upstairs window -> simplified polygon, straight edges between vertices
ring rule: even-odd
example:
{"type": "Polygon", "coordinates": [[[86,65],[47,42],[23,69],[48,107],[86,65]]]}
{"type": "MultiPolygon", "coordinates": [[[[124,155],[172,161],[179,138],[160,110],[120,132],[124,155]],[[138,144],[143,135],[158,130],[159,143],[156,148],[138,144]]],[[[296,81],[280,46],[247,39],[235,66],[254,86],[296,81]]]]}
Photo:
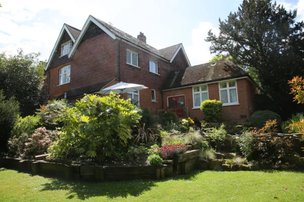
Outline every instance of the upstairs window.
{"type": "Polygon", "coordinates": [[[201,104],[201,102],[203,102],[205,100],[209,99],[208,90],[208,86],[206,85],[199,85],[201,86],[197,86],[193,87],[193,108],[199,108],[201,104]]]}
{"type": "Polygon", "coordinates": [[[223,82],[219,83],[220,89],[219,87],[220,93],[220,99],[223,103],[223,105],[231,105],[238,104],[237,86],[235,79],[234,81],[223,82]]]}
{"type": "Polygon", "coordinates": [[[129,93],[127,94],[129,99],[131,99],[131,101],[134,105],[139,106],[139,91],[135,91],[131,92],[127,92],[129,93]]]}
{"type": "Polygon", "coordinates": [[[153,72],[152,73],[158,74],[158,63],[156,61],[150,60],[149,63],[149,72],[153,72]]]}
{"type": "Polygon", "coordinates": [[[62,84],[70,83],[70,79],[71,67],[69,64],[68,66],[66,66],[60,69],[59,72],[59,85],[64,85],[62,84]]]}
{"type": "Polygon", "coordinates": [[[126,53],[126,63],[133,66],[138,67],[138,53],[134,52],[130,50],[127,50],[126,53]]]}
{"type": "Polygon", "coordinates": [[[69,54],[72,48],[72,41],[68,41],[66,42],[61,45],[61,57],[69,54]]]}
{"type": "Polygon", "coordinates": [[[151,100],[152,102],[156,102],[156,91],[157,90],[153,89],[151,91],[151,100]]]}

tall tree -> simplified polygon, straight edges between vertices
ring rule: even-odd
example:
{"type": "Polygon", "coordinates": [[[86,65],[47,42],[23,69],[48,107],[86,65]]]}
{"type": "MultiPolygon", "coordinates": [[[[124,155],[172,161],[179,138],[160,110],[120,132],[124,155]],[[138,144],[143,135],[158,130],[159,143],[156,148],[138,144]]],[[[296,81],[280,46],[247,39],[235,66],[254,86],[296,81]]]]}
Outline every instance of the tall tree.
{"type": "Polygon", "coordinates": [[[224,21],[220,20],[219,25],[220,32],[218,36],[209,31],[207,41],[211,42],[210,49],[212,53],[225,53],[231,55],[234,61],[245,68],[251,67],[257,75],[265,94],[271,98],[275,107],[276,111],[285,117],[298,110],[296,104],[292,102],[292,98],[289,92],[288,80],[297,75],[304,75],[304,22],[296,22],[296,11],[287,11],[282,5],[278,5],[270,0],[244,0],[236,12],[229,14],[228,18],[224,21]]]}
{"type": "Polygon", "coordinates": [[[24,54],[20,50],[17,55],[10,57],[4,54],[0,54],[0,89],[7,98],[15,97],[20,104],[20,110],[24,116],[33,113],[43,99],[41,95],[41,90],[43,85],[44,79],[44,71],[43,71],[45,63],[38,60],[38,54],[24,54]]]}

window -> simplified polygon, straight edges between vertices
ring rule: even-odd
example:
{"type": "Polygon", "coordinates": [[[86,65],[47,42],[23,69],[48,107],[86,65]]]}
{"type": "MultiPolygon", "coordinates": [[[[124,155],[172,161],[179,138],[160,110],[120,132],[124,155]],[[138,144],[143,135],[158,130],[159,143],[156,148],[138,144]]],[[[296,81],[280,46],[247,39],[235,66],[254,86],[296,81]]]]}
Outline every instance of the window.
{"type": "Polygon", "coordinates": [[[206,85],[200,85],[202,86],[197,86],[193,87],[193,108],[199,108],[201,104],[202,101],[209,99],[208,90],[208,86],[206,85]]]}
{"type": "Polygon", "coordinates": [[[130,98],[132,103],[137,106],[139,106],[139,91],[135,91],[131,92],[128,92],[128,98],[130,98]]]}
{"type": "Polygon", "coordinates": [[[158,74],[158,63],[156,61],[150,60],[149,63],[149,72],[153,72],[152,73],[158,74]]]}
{"type": "Polygon", "coordinates": [[[68,41],[64,43],[61,45],[61,57],[65,55],[69,54],[72,48],[72,41],[68,41]]]}
{"type": "Polygon", "coordinates": [[[156,102],[156,91],[157,90],[153,89],[151,91],[151,98],[152,102],[156,102]]]}
{"type": "Polygon", "coordinates": [[[69,65],[67,66],[66,66],[60,69],[59,72],[59,85],[62,85],[70,82],[70,80],[71,66],[69,65]]]}
{"type": "Polygon", "coordinates": [[[138,67],[138,53],[128,50],[126,52],[126,63],[130,65],[138,67]]]}
{"type": "Polygon", "coordinates": [[[219,83],[220,89],[220,99],[223,103],[223,105],[231,105],[238,104],[237,86],[236,81],[229,81],[227,82],[223,82],[219,83]]]}

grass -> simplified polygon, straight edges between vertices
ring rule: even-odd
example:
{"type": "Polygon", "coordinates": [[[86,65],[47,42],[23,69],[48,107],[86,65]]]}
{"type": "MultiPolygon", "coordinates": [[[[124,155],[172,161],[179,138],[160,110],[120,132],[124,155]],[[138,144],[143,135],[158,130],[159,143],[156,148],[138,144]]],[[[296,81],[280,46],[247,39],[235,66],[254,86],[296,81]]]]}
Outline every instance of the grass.
{"type": "Polygon", "coordinates": [[[263,172],[244,171],[234,172],[225,172],[207,171],[161,181],[147,181],[139,180],[135,181],[95,183],[91,182],[76,182],[66,181],[38,176],[34,176],[24,173],[19,173],[12,170],[2,169],[0,172],[0,201],[98,201],[183,201],[282,201],[304,201],[304,173],[298,172],[287,172],[283,171],[263,172]]]}

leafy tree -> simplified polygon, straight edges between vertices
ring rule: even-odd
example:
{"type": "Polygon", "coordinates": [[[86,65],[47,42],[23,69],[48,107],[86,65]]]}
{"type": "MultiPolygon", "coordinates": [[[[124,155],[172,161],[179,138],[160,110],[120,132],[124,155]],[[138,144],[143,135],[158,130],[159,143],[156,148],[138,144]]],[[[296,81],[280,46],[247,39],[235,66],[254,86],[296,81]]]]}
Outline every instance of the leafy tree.
{"type": "Polygon", "coordinates": [[[13,98],[6,99],[1,90],[0,91],[0,152],[4,152],[7,151],[7,142],[10,136],[10,132],[13,126],[13,125],[19,114],[19,105],[17,101],[13,98]]]}
{"type": "Polygon", "coordinates": [[[227,19],[219,22],[220,35],[216,36],[210,29],[206,40],[212,43],[210,49],[212,53],[223,53],[231,55],[235,63],[243,67],[252,67],[258,78],[261,83],[264,93],[271,98],[273,103],[276,107],[276,111],[285,116],[290,114],[297,110],[296,105],[292,102],[292,98],[289,92],[289,87],[287,83],[294,75],[304,75],[304,64],[303,60],[304,54],[304,23],[295,21],[296,15],[296,11],[288,11],[282,6],[271,2],[271,0],[244,0],[236,12],[230,13],[227,19]]]}
{"type": "Polygon", "coordinates": [[[230,55],[218,54],[214,56],[208,61],[211,62],[217,62],[223,60],[227,60],[231,61],[232,59],[232,57],[230,55]]]}
{"type": "Polygon", "coordinates": [[[294,101],[295,101],[299,104],[304,104],[304,78],[297,76],[296,75],[293,79],[288,82],[291,88],[291,94],[295,95],[294,96],[294,101]]]}
{"type": "Polygon", "coordinates": [[[25,115],[32,114],[42,101],[44,98],[42,97],[41,90],[43,86],[44,78],[44,67],[45,63],[37,60],[38,54],[30,54],[24,55],[22,51],[20,50],[17,55],[9,57],[4,54],[0,54],[0,89],[2,89],[5,96],[9,98],[14,96],[20,104],[20,111],[25,115]]]}

